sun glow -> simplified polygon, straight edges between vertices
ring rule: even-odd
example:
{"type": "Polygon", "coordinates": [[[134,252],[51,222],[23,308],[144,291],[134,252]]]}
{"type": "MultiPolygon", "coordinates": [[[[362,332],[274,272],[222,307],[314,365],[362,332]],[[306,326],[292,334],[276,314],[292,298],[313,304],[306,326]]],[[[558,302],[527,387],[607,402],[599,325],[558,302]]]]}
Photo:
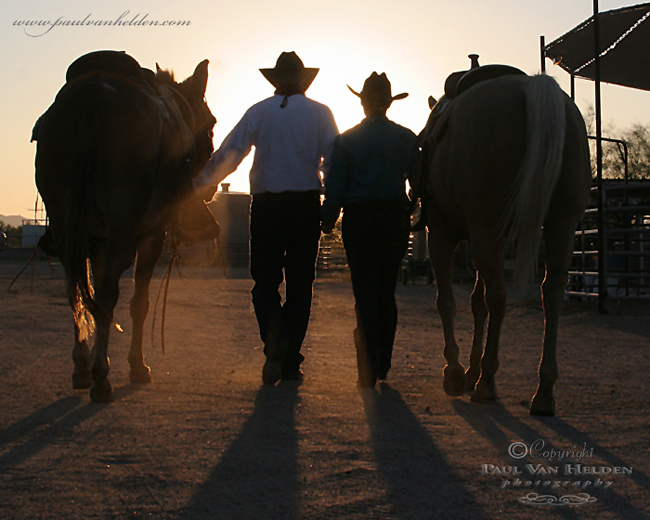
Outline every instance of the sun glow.
{"type": "MultiPolygon", "coordinates": [[[[261,58],[256,65],[245,69],[220,61],[211,67],[206,99],[218,122],[215,128],[214,146],[216,150],[249,107],[273,94],[273,87],[264,79],[258,68],[273,67],[280,52],[295,50],[306,66],[320,68],[319,72],[306,94],[310,98],[327,105],[334,115],[338,128],[342,132],[358,124],[365,117],[359,99],[349,91],[347,84],[358,92],[362,89],[365,79],[374,71],[385,72],[391,81],[393,94],[409,92],[408,98],[394,102],[387,115],[390,119],[418,133],[426,121],[428,114],[427,100],[428,94],[426,90],[419,91],[413,81],[399,64],[390,59],[383,60],[376,55],[372,56],[361,48],[360,52],[350,52],[349,48],[321,48],[297,45],[291,48],[280,48],[275,56],[261,58]]],[[[248,177],[254,155],[254,149],[236,171],[223,181],[230,184],[230,191],[249,192],[248,177]]]]}
{"type": "MultiPolygon", "coordinates": [[[[405,0],[398,4],[388,1],[312,0],[262,1],[216,2],[212,0],[192,0],[181,3],[140,0],[136,8],[130,0],[71,2],[32,1],[28,2],[5,2],[3,13],[7,26],[0,34],[3,52],[0,58],[5,80],[0,87],[0,98],[11,101],[0,106],[3,124],[0,129],[0,156],[4,160],[0,175],[0,214],[28,214],[35,196],[34,173],[34,143],[29,142],[34,121],[45,111],[64,82],[67,66],[83,53],[103,49],[125,50],[143,66],[153,69],[156,63],[175,71],[177,79],[186,79],[204,57],[210,60],[207,100],[218,121],[215,131],[214,146],[218,146],[251,105],[271,95],[273,90],[257,69],[273,66],[281,51],[296,51],[307,67],[317,67],[321,70],[306,95],[329,106],[342,132],[358,123],[364,116],[358,99],[347,90],[347,83],[358,91],[372,71],[387,73],[395,93],[408,92],[410,97],[394,103],[387,114],[390,119],[417,132],[424,126],[428,113],[427,96],[439,97],[447,74],[468,67],[467,54],[478,53],[483,64],[502,63],[518,67],[531,75],[539,71],[539,36],[544,34],[549,42],[591,15],[592,3],[586,0],[571,2],[564,0],[495,0],[491,2],[461,0],[451,3],[438,0],[405,0]],[[128,27],[60,26],[39,37],[30,37],[14,20],[83,19],[91,13],[93,19],[118,19],[123,12],[159,20],[191,20],[189,27],[128,27]]],[[[603,85],[603,106],[607,119],[616,118],[616,127],[648,123],[647,93],[603,85]]],[[[248,191],[252,154],[227,180],[234,191],[248,191]]],[[[577,101],[582,111],[593,102],[593,85],[588,82],[577,82],[577,101]]],[[[551,72],[568,91],[569,76],[547,63],[551,72]]],[[[621,0],[600,0],[601,11],[630,4],[621,0]]]]}

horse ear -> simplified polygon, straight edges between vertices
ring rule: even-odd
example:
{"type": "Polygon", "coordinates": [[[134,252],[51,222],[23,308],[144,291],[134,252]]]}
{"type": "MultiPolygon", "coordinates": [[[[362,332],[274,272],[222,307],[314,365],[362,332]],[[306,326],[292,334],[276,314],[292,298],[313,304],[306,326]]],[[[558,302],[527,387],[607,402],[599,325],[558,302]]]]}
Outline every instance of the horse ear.
{"type": "Polygon", "coordinates": [[[428,101],[428,105],[430,109],[434,109],[432,108],[437,104],[437,100],[432,96],[429,96],[428,101]]]}
{"type": "Polygon", "coordinates": [[[162,72],[162,70],[159,65],[160,64],[156,63],[156,71],[157,73],[162,72]]]}
{"type": "Polygon", "coordinates": [[[200,63],[197,66],[192,77],[192,82],[195,89],[204,95],[207,86],[208,74],[208,68],[209,60],[205,59],[200,63]]]}

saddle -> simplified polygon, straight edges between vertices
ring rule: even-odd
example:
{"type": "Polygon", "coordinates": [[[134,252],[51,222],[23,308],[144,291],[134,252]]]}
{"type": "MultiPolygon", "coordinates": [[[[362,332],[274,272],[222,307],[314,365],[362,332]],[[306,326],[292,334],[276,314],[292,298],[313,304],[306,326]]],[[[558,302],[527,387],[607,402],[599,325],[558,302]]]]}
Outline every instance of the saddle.
{"type": "MultiPolygon", "coordinates": [[[[103,50],[88,53],[76,59],[68,68],[66,72],[66,82],[57,94],[56,99],[72,84],[92,77],[102,73],[127,78],[140,86],[143,90],[156,99],[161,98],[156,87],[155,74],[151,70],[142,68],[136,60],[124,51],[103,50]]],[[[31,142],[38,141],[39,128],[43,118],[47,115],[47,110],[36,122],[32,130],[31,142]]],[[[168,111],[164,102],[159,102],[165,117],[169,119],[168,111]]]]}
{"type": "MultiPolygon", "coordinates": [[[[429,103],[431,112],[424,129],[418,136],[418,143],[422,150],[421,156],[415,176],[415,187],[416,197],[420,198],[423,204],[430,198],[428,182],[428,173],[430,161],[437,145],[445,135],[448,126],[449,108],[457,97],[466,92],[479,83],[507,75],[527,75],[522,70],[511,66],[499,64],[478,65],[478,55],[469,55],[472,62],[472,68],[468,70],[455,72],[449,75],[445,82],[444,89],[445,93],[438,102],[430,96],[429,103]]],[[[426,225],[425,216],[413,226],[414,231],[423,229],[426,225]]]]}
{"type": "Polygon", "coordinates": [[[68,68],[66,74],[66,82],[70,83],[94,73],[107,73],[121,76],[125,76],[149,86],[154,86],[155,76],[153,71],[141,67],[135,59],[123,51],[103,50],[101,51],[95,51],[84,55],[75,60],[68,68]]]}
{"type": "Polygon", "coordinates": [[[456,86],[455,96],[458,96],[476,84],[485,81],[507,75],[526,75],[526,73],[515,67],[499,64],[490,64],[469,70],[465,74],[461,76],[456,86]]]}
{"type": "Polygon", "coordinates": [[[485,81],[508,75],[526,75],[526,73],[517,68],[511,66],[499,64],[489,64],[491,65],[478,66],[468,70],[455,72],[449,75],[445,83],[445,94],[438,103],[433,106],[433,110],[425,128],[425,133],[428,128],[430,133],[433,129],[433,126],[437,124],[441,116],[456,98],[468,90],[475,85],[485,81]]]}

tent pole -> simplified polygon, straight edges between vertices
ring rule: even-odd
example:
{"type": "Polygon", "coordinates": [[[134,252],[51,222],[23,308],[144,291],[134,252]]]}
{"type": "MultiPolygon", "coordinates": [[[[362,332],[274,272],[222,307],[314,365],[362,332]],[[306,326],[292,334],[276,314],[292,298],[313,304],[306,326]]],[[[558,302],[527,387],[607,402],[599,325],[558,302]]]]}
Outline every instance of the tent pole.
{"type": "Polygon", "coordinates": [[[570,86],[571,98],[575,103],[575,73],[572,71],[570,75],[570,86]]]}
{"type": "Polygon", "coordinates": [[[606,249],[604,203],[604,198],[602,173],[602,125],[601,102],[600,51],[600,37],[599,14],[598,0],[593,0],[594,18],[595,94],[596,145],[597,190],[598,220],[598,267],[598,308],[600,313],[606,313],[607,286],[606,267],[606,249]]]}

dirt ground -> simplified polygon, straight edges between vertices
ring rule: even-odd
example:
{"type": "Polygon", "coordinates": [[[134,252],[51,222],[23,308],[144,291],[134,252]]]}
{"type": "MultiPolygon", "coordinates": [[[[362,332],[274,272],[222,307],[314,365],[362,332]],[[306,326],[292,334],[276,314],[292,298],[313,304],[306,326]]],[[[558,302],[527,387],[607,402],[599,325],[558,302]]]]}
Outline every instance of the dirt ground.
{"type": "MultiPolygon", "coordinates": [[[[160,347],[160,310],[153,345],[147,336],[145,355],[154,379],[150,385],[129,384],[127,358],[130,324],[127,305],[133,289],[125,275],[115,319],[126,332],[113,332],[110,350],[114,401],[109,404],[90,404],[87,391],[71,390],[72,317],[64,299],[62,274],[38,265],[33,284],[26,273],[9,293],[5,290],[19,265],[0,266],[0,519],[72,518],[253,519],[633,519],[650,518],[650,304],[623,304],[621,314],[600,315],[592,302],[567,302],[561,323],[559,355],[560,379],[556,385],[557,417],[530,418],[526,407],[535,390],[543,324],[539,299],[510,301],[503,332],[498,380],[499,402],[482,405],[470,403],[469,396],[449,399],[442,390],[442,328],[434,307],[435,287],[420,280],[397,289],[400,320],[389,382],[375,391],[357,389],[352,332],[354,323],[351,287],[344,275],[320,275],[315,285],[312,317],[305,345],[304,382],[264,386],[261,381],[263,355],[250,298],[251,281],[244,272],[223,273],[213,268],[190,268],[187,279],[172,279],[168,304],[165,354],[160,347]]],[[[471,338],[470,285],[460,284],[457,332],[466,359],[471,338]]],[[[152,283],[153,296],[160,286],[160,275],[152,283]]]]}

